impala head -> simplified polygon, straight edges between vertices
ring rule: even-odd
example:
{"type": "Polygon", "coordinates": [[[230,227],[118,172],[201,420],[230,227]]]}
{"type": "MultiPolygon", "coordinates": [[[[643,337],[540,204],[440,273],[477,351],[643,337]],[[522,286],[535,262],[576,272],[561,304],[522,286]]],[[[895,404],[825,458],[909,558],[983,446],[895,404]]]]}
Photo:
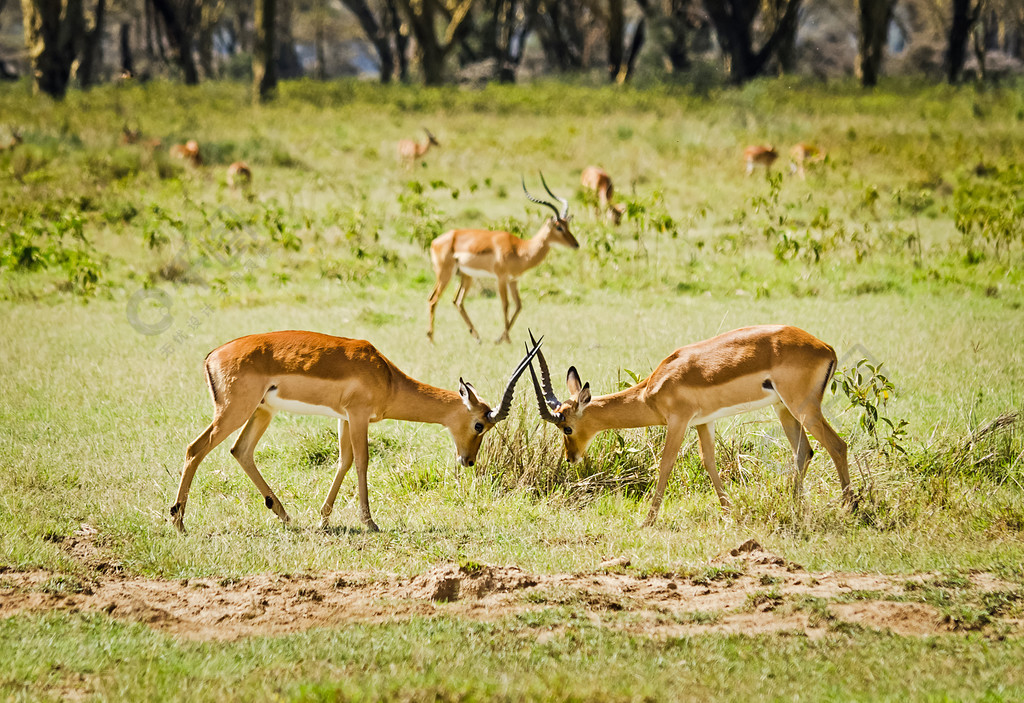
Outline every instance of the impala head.
{"type": "Polygon", "coordinates": [[[533,345],[511,375],[499,404],[493,409],[481,399],[472,385],[460,378],[459,383],[459,394],[466,411],[459,414],[456,420],[447,424],[455,442],[457,459],[460,466],[471,467],[475,464],[483,436],[498,423],[506,418],[510,410],[516,383],[539,351],[542,340],[533,341],[533,345]]]}
{"type": "Polygon", "coordinates": [[[537,358],[541,371],[541,381],[539,381],[531,363],[530,370],[540,414],[543,419],[556,425],[563,434],[566,460],[572,463],[580,461],[584,455],[589,444],[598,431],[594,428],[590,427],[586,421],[586,410],[592,398],[589,383],[583,384],[575,367],[570,367],[567,374],[567,381],[570,397],[564,401],[560,401],[553,392],[549,371],[542,353],[538,349],[537,358]]]}
{"type": "Polygon", "coordinates": [[[532,202],[551,208],[554,213],[545,223],[550,241],[575,249],[580,245],[570,230],[569,224],[571,217],[568,213],[568,201],[552,193],[546,183],[541,172],[540,176],[543,185],[548,194],[554,199],[562,203],[561,211],[552,203],[532,196],[525,187],[525,180],[521,177],[522,187],[527,198],[532,202]]]}

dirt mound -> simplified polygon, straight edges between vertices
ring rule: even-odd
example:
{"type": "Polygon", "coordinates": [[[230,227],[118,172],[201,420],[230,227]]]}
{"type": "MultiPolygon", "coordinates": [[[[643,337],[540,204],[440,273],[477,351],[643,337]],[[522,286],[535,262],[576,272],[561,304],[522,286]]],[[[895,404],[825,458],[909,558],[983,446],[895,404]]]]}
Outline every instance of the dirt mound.
{"type": "MultiPolygon", "coordinates": [[[[107,556],[95,531],[83,528],[61,542],[66,550],[91,569],[90,578],[41,571],[0,573],[0,618],[27,611],[103,612],[115,618],[139,622],[188,638],[225,640],[255,635],[279,634],[356,622],[383,622],[441,614],[476,620],[493,621],[557,605],[583,609],[593,623],[655,637],[704,632],[755,634],[788,630],[816,637],[849,624],[913,637],[965,631],[935,607],[922,601],[923,590],[945,588],[939,575],[896,576],[832,572],[812,573],[749,540],[703,567],[676,573],[629,574],[630,558],[609,559],[591,573],[534,575],[514,566],[443,563],[413,578],[337,572],[250,575],[240,578],[170,580],[129,577],[107,556]]],[[[988,574],[975,574],[954,584],[947,595],[984,601],[985,595],[1000,591],[1020,595],[1019,587],[988,574]]],[[[993,614],[974,628],[1011,636],[1024,631],[1021,619],[993,614]]]]}
{"type": "Polygon", "coordinates": [[[461,566],[453,564],[444,564],[422,575],[413,578],[409,585],[396,589],[396,596],[414,599],[424,599],[441,602],[450,602],[466,598],[482,598],[494,592],[505,593],[537,585],[537,579],[517,567],[504,567],[481,565],[461,566]]]}

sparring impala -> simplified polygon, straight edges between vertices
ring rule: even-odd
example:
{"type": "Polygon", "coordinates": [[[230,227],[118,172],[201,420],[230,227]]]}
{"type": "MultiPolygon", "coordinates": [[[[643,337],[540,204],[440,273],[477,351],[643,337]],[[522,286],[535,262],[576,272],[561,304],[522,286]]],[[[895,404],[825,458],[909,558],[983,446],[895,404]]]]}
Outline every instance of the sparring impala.
{"type": "Polygon", "coordinates": [[[471,229],[450,230],[431,242],[431,259],[436,279],[435,285],[429,299],[429,320],[427,336],[433,341],[435,308],[455,272],[459,275],[459,284],[454,303],[474,338],[480,338],[464,307],[464,300],[474,277],[495,277],[503,312],[504,330],[497,343],[510,341],[509,332],[522,308],[517,279],[525,272],[541,263],[553,243],[576,249],[579,245],[569,228],[568,201],[553,194],[541,175],[542,184],[549,195],[563,204],[561,211],[552,203],[534,197],[522,186],[527,199],[550,208],[554,212],[531,239],[523,240],[506,231],[491,231],[471,229]],[[509,293],[515,309],[509,317],[509,293]]]}
{"type": "Polygon", "coordinates": [[[240,427],[242,428],[230,451],[263,496],[265,504],[285,523],[291,521],[280,501],[258,471],[253,458],[254,449],[276,413],[282,410],[339,419],[339,466],[321,511],[322,525],[325,529],[341,484],[353,462],[357,470],[360,519],[369,531],[378,531],[369,509],[367,481],[369,423],[387,419],[443,424],[455,440],[457,463],[469,467],[474,466],[483,435],[508,415],[516,382],[540,347],[538,340],[513,372],[496,409],[481,399],[472,385],[460,379],[458,393],[428,385],[406,375],[367,341],[303,331],[281,331],[241,337],[210,352],[204,363],[206,379],[214,404],[214,421],[188,446],[176,499],[169,511],[175,528],[184,533],[183,519],[190,486],[197,468],[208,453],[240,427]]]}
{"type": "Polygon", "coordinates": [[[772,405],[792,446],[796,463],[794,494],[800,499],[804,474],[813,454],[805,430],[825,446],[836,467],[846,503],[853,501],[847,463],[847,445],[828,424],[821,410],[822,397],[835,371],[837,361],[834,349],[810,334],[795,327],[763,325],[738,329],[676,350],[645,379],[630,388],[612,394],[593,397],[588,384],[582,384],[575,367],[569,367],[567,378],[570,397],[562,402],[554,395],[544,354],[537,352],[543,386],[530,366],[541,418],[558,426],[564,434],[565,456],[571,463],[581,459],[594,436],[602,430],[662,425],[668,427],[657,483],[645,526],[655,522],[671,471],[688,426],[695,426],[699,437],[701,457],[724,510],[731,506],[716,468],[714,448],[714,420],[772,405]]]}

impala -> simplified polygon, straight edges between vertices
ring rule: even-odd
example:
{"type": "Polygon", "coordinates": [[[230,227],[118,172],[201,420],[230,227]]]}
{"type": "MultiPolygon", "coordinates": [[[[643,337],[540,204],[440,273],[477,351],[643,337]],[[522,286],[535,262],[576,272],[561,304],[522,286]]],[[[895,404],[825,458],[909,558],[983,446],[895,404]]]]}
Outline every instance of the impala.
{"type": "Polygon", "coordinates": [[[824,160],[825,156],[821,150],[812,144],[806,143],[797,143],[791,150],[790,154],[791,158],[790,169],[791,173],[798,175],[802,179],[806,178],[805,170],[805,166],[818,163],[824,160]]]}
{"type": "Polygon", "coordinates": [[[508,232],[467,229],[450,230],[431,242],[431,259],[436,279],[435,285],[429,299],[429,321],[427,337],[433,339],[435,307],[455,272],[459,274],[460,282],[454,303],[474,338],[480,338],[464,307],[464,299],[474,277],[491,277],[496,279],[503,312],[504,330],[496,342],[510,341],[509,332],[522,308],[518,287],[518,278],[541,262],[547,254],[551,244],[555,243],[575,249],[580,246],[569,228],[568,202],[552,193],[541,175],[542,182],[549,195],[563,204],[561,211],[551,203],[534,197],[522,186],[527,199],[550,208],[554,212],[531,239],[523,240],[508,232]],[[514,312],[509,316],[509,293],[515,306],[514,312]]]}
{"type": "Polygon", "coordinates": [[[615,204],[611,202],[614,192],[614,187],[610,176],[604,169],[594,166],[589,166],[582,171],[581,178],[581,185],[585,190],[595,193],[597,197],[597,214],[604,212],[607,219],[614,224],[618,226],[625,211],[625,206],[621,204],[615,204]]]}
{"type": "Polygon", "coordinates": [[[714,420],[772,405],[792,446],[796,463],[794,496],[801,497],[803,477],[813,454],[805,430],[824,445],[835,464],[847,504],[853,500],[847,465],[847,446],[823,417],[821,406],[823,395],[834,373],[837,361],[833,348],[806,332],[792,326],[762,326],[741,328],[676,350],[647,377],[632,387],[612,394],[593,397],[588,384],[582,384],[575,367],[570,367],[567,376],[570,399],[560,402],[552,391],[550,376],[543,354],[538,352],[543,388],[530,368],[541,417],[564,432],[565,456],[571,463],[581,459],[594,436],[602,430],[667,425],[666,440],[652,503],[644,525],[651,525],[657,516],[670,474],[687,428],[696,425],[703,462],[724,510],[730,505],[715,465],[714,420]]]}
{"type": "Polygon", "coordinates": [[[236,161],[229,165],[227,169],[227,184],[233,189],[241,188],[246,189],[251,185],[252,179],[252,173],[250,168],[244,161],[236,161]]]}
{"type": "Polygon", "coordinates": [[[203,165],[203,159],[201,155],[198,142],[195,140],[189,140],[184,144],[178,144],[172,145],[169,149],[170,156],[185,160],[192,165],[197,167],[203,165]]]}
{"type": "Polygon", "coordinates": [[[424,128],[427,138],[422,144],[410,139],[404,139],[399,141],[397,146],[399,159],[408,164],[412,163],[417,159],[425,155],[431,146],[441,146],[430,131],[424,128]]]}
{"type": "Polygon", "coordinates": [[[367,489],[368,423],[388,419],[443,424],[455,440],[457,460],[463,466],[473,467],[484,434],[508,415],[516,382],[540,347],[538,340],[512,374],[498,406],[492,410],[471,385],[460,378],[458,393],[428,385],[406,375],[367,341],[301,331],[281,331],[242,337],[211,351],[203,366],[214,405],[214,420],[188,447],[176,499],[169,511],[175,528],[184,533],[183,519],[190,486],[200,462],[233,432],[243,427],[230,451],[263,496],[265,504],[285,523],[291,521],[280,501],[258,471],[253,458],[254,449],[276,413],[282,410],[339,419],[339,466],[321,511],[322,527],[326,527],[344,477],[354,462],[357,470],[361,522],[371,531],[379,530],[371,517],[367,489]]]}
{"type": "Polygon", "coordinates": [[[752,174],[756,165],[762,165],[769,173],[772,166],[778,157],[778,153],[775,148],[770,145],[753,145],[747,147],[744,152],[744,157],[746,164],[746,173],[748,176],[752,174]]]}

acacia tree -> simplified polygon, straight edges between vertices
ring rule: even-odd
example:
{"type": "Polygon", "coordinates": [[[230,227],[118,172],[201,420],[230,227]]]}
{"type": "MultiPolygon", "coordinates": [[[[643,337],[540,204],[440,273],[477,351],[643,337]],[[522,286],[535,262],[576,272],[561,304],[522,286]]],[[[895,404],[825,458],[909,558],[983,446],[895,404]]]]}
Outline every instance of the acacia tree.
{"type": "Polygon", "coordinates": [[[150,0],[157,15],[163,20],[167,40],[171,48],[171,57],[182,69],[185,85],[195,85],[199,83],[199,74],[193,54],[193,37],[201,19],[201,0],[150,0]]]}
{"type": "Polygon", "coordinates": [[[77,54],[79,40],[84,28],[84,21],[82,0],[22,0],[22,6],[25,41],[31,63],[35,90],[61,100],[65,96],[71,73],[71,68],[77,54]]]}
{"type": "Polygon", "coordinates": [[[877,85],[884,53],[888,30],[892,18],[896,0],[858,0],[859,33],[859,49],[856,72],[865,88],[877,85]]]}
{"type": "Polygon", "coordinates": [[[714,26],[720,46],[727,57],[730,80],[735,84],[741,84],[762,74],[781,46],[794,41],[797,26],[798,14],[803,0],[771,0],[774,11],[778,18],[767,39],[759,50],[754,50],[754,23],[762,10],[762,0],[704,0],[705,9],[714,26]]]}
{"type": "Polygon", "coordinates": [[[440,85],[444,79],[444,64],[448,54],[453,46],[460,27],[467,19],[474,0],[398,0],[397,4],[409,23],[412,33],[416,40],[423,80],[426,85],[440,85]],[[443,23],[446,27],[441,35],[437,32],[439,23],[443,23]]]}

